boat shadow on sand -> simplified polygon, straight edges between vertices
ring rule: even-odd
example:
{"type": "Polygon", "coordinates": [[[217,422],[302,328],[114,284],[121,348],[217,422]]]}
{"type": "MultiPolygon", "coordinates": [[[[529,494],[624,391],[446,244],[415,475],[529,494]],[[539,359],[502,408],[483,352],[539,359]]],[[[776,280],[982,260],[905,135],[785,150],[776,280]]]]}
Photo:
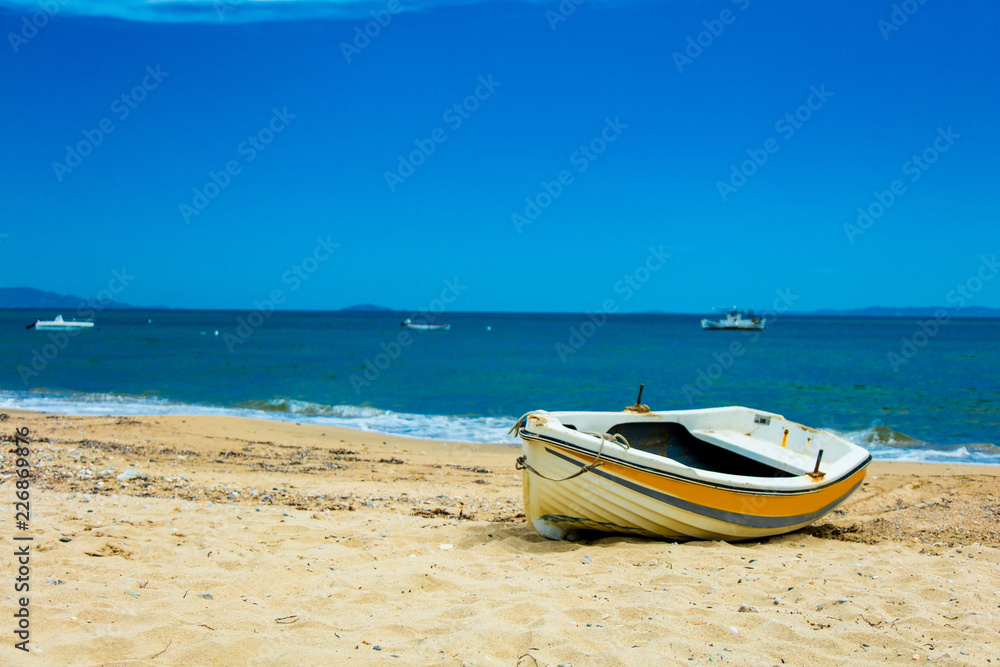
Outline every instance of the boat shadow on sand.
{"type": "Polygon", "coordinates": [[[486,524],[475,522],[465,524],[462,537],[453,541],[456,548],[469,549],[491,545],[499,545],[512,554],[522,555],[569,554],[584,551],[619,551],[623,549],[640,551],[648,555],[661,553],[670,548],[717,548],[721,546],[730,546],[736,548],[752,548],[764,545],[777,545],[800,542],[807,537],[839,539],[832,536],[832,527],[825,527],[822,535],[806,529],[774,537],[735,542],[700,540],[672,541],[641,536],[613,534],[598,530],[580,531],[573,540],[553,540],[540,536],[524,520],[517,522],[499,522],[486,524]]]}

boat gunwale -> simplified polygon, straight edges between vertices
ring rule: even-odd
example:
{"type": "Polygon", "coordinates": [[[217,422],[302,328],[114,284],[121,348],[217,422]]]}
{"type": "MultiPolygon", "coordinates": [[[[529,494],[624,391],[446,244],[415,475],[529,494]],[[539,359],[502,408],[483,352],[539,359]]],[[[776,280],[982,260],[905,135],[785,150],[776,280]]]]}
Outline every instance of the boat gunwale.
{"type": "MultiPolygon", "coordinates": [[[[601,454],[601,460],[671,480],[697,484],[706,487],[751,495],[792,496],[807,495],[823,491],[850,478],[868,466],[874,459],[869,452],[866,458],[847,472],[834,476],[827,475],[821,483],[806,475],[791,477],[757,477],[727,474],[690,467],[665,457],[638,450],[645,457],[664,462],[677,470],[667,470],[616,456],[605,447],[601,454]],[[741,480],[741,484],[732,484],[703,477],[686,475],[681,472],[684,468],[698,473],[741,480]],[[772,486],[775,481],[798,484],[793,488],[784,488],[772,486]],[[768,482],[768,486],[748,486],[751,480],[768,482]]],[[[597,456],[597,449],[591,449],[550,436],[521,429],[521,437],[526,440],[530,439],[563,447],[579,454],[590,456],[597,456]]],[[[596,438],[585,433],[579,434],[596,440],[596,438]]]]}

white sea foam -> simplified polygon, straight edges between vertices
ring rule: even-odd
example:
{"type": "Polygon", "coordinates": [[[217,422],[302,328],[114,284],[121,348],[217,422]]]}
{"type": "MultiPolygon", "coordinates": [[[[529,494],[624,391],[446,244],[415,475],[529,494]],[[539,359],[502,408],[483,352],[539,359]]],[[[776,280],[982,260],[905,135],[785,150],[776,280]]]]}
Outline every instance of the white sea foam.
{"type": "Polygon", "coordinates": [[[845,439],[868,449],[875,460],[886,461],[955,463],[985,465],[1000,465],[1000,447],[985,443],[956,444],[948,446],[929,443],[914,439],[880,425],[857,431],[833,432],[845,439]]]}
{"type": "Polygon", "coordinates": [[[368,406],[337,405],[333,406],[286,399],[247,402],[235,407],[203,405],[176,402],[152,397],[128,396],[113,394],[68,394],[0,391],[0,409],[20,409],[59,414],[90,415],[167,415],[171,414],[237,416],[302,423],[323,424],[382,434],[438,440],[472,443],[517,444],[507,433],[516,417],[491,417],[428,415],[393,412],[368,406]]]}
{"type": "MultiPolygon", "coordinates": [[[[74,393],[20,392],[0,391],[0,409],[20,409],[59,414],[90,415],[167,415],[172,414],[238,416],[300,423],[323,424],[382,434],[453,442],[519,444],[506,433],[517,417],[450,416],[393,412],[369,406],[329,405],[284,398],[247,402],[231,407],[181,403],[153,397],[74,393]]],[[[990,444],[937,445],[916,440],[883,426],[860,430],[834,433],[869,450],[876,460],[889,461],[960,463],[986,465],[1000,465],[1000,448],[990,444]]]]}

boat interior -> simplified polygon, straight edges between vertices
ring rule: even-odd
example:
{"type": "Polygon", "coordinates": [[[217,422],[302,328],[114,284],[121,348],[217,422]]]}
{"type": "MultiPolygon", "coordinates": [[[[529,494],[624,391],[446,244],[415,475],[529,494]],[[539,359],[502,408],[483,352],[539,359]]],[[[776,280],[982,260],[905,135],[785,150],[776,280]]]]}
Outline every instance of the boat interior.
{"type": "MultiPolygon", "coordinates": [[[[797,477],[801,472],[789,472],[722,447],[693,435],[684,424],[673,422],[624,422],[611,427],[606,431],[611,436],[619,434],[627,440],[631,448],[669,459],[692,468],[725,474],[755,477],[797,477]]],[[[574,425],[563,423],[566,428],[578,430],[574,425]]]]}

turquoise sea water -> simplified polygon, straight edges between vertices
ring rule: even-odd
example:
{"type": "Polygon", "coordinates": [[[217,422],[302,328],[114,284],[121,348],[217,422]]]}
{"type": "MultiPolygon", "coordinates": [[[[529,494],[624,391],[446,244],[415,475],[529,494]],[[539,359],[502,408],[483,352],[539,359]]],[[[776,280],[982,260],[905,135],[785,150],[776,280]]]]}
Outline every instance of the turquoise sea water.
{"type": "Polygon", "coordinates": [[[697,315],[616,315],[603,319],[571,314],[444,314],[436,321],[452,323],[450,332],[416,332],[399,327],[405,313],[278,312],[267,315],[230,311],[108,311],[98,314],[95,329],[70,335],[24,329],[38,317],[52,318],[57,312],[0,310],[0,407],[75,413],[176,413],[243,414],[267,418],[326,423],[395,434],[479,442],[512,442],[504,433],[518,416],[530,410],[617,410],[635,401],[638,384],[646,383],[643,401],[656,411],[739,404],[778,413],[803,424],[833,430],[871,449],[876,458],[1000,464],[1000,320],[949,320],[936,331],[923,320],[780,317],[762,334],[701,331],[697,315]]]}

